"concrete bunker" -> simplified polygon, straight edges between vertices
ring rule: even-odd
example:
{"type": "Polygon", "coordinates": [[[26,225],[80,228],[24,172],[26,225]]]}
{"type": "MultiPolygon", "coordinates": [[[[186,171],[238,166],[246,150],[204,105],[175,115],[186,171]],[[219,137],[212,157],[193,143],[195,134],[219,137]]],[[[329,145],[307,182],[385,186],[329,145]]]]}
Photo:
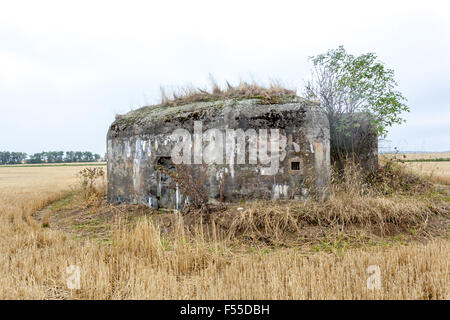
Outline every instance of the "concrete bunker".
{"type": "Polygon", "coordinates": [[[141,204],[157,208],[181,209],[189,200],[171,180],[169,172],[176,171],[180,163],[194,170],[206,167],[206,181],[208,196],[211,202],[222,200],[226,202],[236,202],[255,199],[297,199],[316,196],[322,199],[328,195],[328,185],[330,178],[330,136],[328,119],[317,104],[298,97],[290,97],[278,103],[265,104],[259,99],[222,99],[206,102],[198,102],[172,107],[155,106],[145,107],[117,117],[107,133],[108,201],[115,203],[123,202],[141,204]]]}

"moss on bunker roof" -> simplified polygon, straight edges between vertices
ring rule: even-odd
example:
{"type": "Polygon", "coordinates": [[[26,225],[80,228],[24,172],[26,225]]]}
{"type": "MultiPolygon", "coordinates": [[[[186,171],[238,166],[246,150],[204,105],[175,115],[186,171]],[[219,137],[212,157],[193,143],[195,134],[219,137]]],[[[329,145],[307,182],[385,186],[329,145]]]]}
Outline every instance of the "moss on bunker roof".
{"type": "Polygon", "coordinates": [[[263,108],[271,106],[296,103],[304,105],[320,105],[316,102],[311,101],[295,95],[278,95],[269,97],[265,96],[245,97],[217,97],[211,96],[210,99],[205,99],[198,101],[168,105],[161,104],[149,106],[145,106],[122,115],[116,115],[116,123],[125,123],[130,124],[134,123],[138,120],[153,121],[168,119],[174,117],[188,117],[189,114],[203,110],[207,112],[220,109],[225,107],[229,107],[243,109],[253,106],[259,106],[263,108]]]}

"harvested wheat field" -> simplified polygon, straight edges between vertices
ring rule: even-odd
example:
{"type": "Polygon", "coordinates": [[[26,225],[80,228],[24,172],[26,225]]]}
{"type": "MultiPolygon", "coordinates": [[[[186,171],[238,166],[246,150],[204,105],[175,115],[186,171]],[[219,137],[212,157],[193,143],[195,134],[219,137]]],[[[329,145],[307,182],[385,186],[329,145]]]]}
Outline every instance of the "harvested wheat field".
{"type": "Polygon", "coordinates": [[[194,213],[184,216],[131,205],[113,206],[104,203],[101,182],[97,187],[98,193],[87,197],[81,188],[77,177],[80,167],[0,168],[0,299],[449,299],[449,277],[450,248],[449,225],[449,195],[445,189],[437,189],[427,183],[414,181],[410,176],[395,184],[386,179],[391,172],[377,178],[377,188],[365,191],[353,174],[332,193],[331,199],[324,203],[306,202],[252,203],[219,207],[209,215],[194,213]],[[69,289],[67,285],[68,274],[66,268],[73,265],[79,267],[82,275],[79,289],[69,289]]]}
{"type": "Polygon", "coordinates": [[[396,153],[398,154],[391,153],[387,153],[380,155],[381,157],[388,158],[394,158],[408,160],[427,160],[446,159],[450,159],[450,152],[431,152],[427,153],[396,153]]]}
{"type": "Polygon", "coordinates": [[[379,157],[381,162],[387,161],[391,159],[402,162],[404,166],[413,172],[427,179],[439,184],[450,185],[450,153],[442,152],[438,152],[434,153],[417,153],[395,154],[384,154],[379,157]]]}
{"type": "Polygon", "coordinates": [[[413,162],[405,163],[405,166],[414,172],[436,183],[444,184],[446,185],[450,185],[450,161],[445,161],[447,162],[442,161],[436,162],[430,161],[432,162],[413,162]]]}

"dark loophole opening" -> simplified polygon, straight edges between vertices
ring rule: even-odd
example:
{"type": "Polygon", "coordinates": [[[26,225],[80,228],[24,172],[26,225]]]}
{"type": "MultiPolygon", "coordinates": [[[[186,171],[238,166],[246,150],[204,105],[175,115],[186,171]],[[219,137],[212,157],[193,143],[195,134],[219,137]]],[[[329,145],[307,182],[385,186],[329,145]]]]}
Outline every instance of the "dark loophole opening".
{"type": "Polygon", "coordinates": [[[291,170],[295,171],[299,171],[300,169],[300,162],[291,162],[291,170]]]}
{"type": "Polygon", "coordinates": [[[175,167],[171,159],[171,157],[166,157],[162,156],[157,158],[157,166],[161,166],[165,168],[166,169],[174,169],[175,167]]]}

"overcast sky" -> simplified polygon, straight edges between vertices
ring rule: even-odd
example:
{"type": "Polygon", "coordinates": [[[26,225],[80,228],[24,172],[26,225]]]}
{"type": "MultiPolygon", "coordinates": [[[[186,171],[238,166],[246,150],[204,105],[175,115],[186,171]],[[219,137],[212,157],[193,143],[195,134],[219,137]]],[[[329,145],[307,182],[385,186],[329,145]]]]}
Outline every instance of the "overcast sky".
{"type": "Polygon", "coordinates": [[[175,88],[186,85],[206,87],[210,73],[220,82],[227,80],[236,84],[240,79],[267,82],[271,79],[281,80],[286,86],[301,89],[308,78],[311,66],[308,57],[342,45],[353,55],[374,51],[387,67],[394,69],[400,90],[408,99],[411,112],[405,115],[408,124],[392,129],[388,137],[391,147],[397,146],[400,150],[437,151],[450,150],[450,8],[446,1],[305,1],[178,1],[39,1],[0,1],[0,150],[35,152],[46,150],[88,150],[104,154],[107,129],[117,113],[125,113],[140,106],[159,102],[159,87],[175,88]]]}

